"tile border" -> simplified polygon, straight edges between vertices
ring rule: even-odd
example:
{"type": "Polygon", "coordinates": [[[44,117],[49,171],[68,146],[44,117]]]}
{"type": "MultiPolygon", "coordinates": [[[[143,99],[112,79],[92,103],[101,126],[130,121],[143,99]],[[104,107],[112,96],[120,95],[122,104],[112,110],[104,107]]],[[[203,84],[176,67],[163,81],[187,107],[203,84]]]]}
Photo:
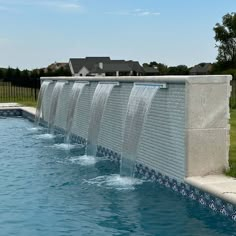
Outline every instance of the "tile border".
{"type": "Polygon", "coordinates": [[[15,117],[22,116],[22,110],[18,108],[10,109],[12,108],[8,108],[6,109],[0,109],[0,117],[15,117]]]}
{"type": "MultiPolygon", "coordinates": [[[[135,167],[135,177],[140,178],[146,180],[150,180],[160,185],[170,189],[174,192],[183,196],[191,200],[196,201],[202,206],[207,207],[216,212],[222,215],[230,218],[236,222],[236,206],[219,198],[190,185],[186,183],[180,182],[174,179],[169,178],[169,177],[162,174],[163,173],[156,172],[156,170],[150,168],[138,162],[135,167]]],[[[105,156],[111,159],[111,160],[119,163],[121,159],[121,155],[108,149],[101,146],[98,146],[97,156],[105,156]]]]}

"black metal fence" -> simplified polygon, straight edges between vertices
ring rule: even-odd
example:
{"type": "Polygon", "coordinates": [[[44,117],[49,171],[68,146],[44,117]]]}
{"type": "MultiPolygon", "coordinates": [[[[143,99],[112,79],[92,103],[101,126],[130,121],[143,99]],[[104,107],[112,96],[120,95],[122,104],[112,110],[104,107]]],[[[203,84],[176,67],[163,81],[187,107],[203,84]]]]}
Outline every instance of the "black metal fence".
{"type": "Polygon", "coordinates": [[[28,79],[27,81],[23,80],[0,81],[0,102],[10,102],[31,101],[33,102],[37,101],[38,94],[40,87],[40,80],[38,79],[34,79],[30,80],[28,79]]]}

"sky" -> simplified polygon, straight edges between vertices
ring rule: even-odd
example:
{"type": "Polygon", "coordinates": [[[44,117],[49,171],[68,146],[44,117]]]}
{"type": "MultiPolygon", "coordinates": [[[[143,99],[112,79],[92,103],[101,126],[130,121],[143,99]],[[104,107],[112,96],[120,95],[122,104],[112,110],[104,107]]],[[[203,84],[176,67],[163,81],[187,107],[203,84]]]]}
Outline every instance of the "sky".
{"type": "Polygon", "coordinates": [[[137,60],[141,63],[155,61],[172,66],[184,64],[188,66],[192,66],[201,62],[214,62],[217,55],[217,51],[213,28],[217,22],[221,23],[223,14],[236,12],[236,0],[77,0],[0,0],[0,67],[18,67],[22,69],[29,69],[45,67],[54,62],[68,62],[70,58],[74,58],[90,56],[109,56],[113,59],[137,60]]]}

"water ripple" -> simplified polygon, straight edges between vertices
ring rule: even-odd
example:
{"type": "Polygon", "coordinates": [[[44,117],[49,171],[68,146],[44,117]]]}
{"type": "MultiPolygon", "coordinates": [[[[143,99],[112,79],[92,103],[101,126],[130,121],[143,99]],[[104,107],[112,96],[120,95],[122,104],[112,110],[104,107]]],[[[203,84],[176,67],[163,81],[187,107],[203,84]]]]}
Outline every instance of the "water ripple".
{"type": "Polygon", "coordinates": [[[115,174],[111,175],[99,176],[89,180],[84,180],[84,183],[87,183],[92,185],[96,185],[100,187],[110,188],[114,188],[118,190],[134,190],[135,188],[135,186],[140,185],[144,183],[144,181],[139,179],[127,177],[123,177],[118,174],[115,174]]]}

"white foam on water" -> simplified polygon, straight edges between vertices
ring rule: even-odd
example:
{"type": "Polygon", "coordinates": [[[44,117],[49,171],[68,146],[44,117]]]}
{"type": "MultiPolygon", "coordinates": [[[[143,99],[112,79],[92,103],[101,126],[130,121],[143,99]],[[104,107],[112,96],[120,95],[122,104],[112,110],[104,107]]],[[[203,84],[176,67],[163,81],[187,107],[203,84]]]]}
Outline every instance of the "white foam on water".
{"type": "Polygon", "coordinates": [[[111,189],[116,188],[114,189],[121,190],[134,190],[135,188],[135,186],[143,184],[144,181],[142,180],[130,177],[123,177],[117,174],[112,174],[114,175],[103,176],[99,176],[95,178],[88,180],[84,180],[84,182],[92,185],[96,185],[100,187],[103,187],[111,189]]]}
{"type": "Polygon", "coordinates": [[[32,132],[37,132],[43,130],[43,128],[41,127],[31,127],[33,128],[28,128],[26,129],[32,132]]]}
{"type": "Polygon", "coordinates": [[[48,134],[44,134],[38,135],[35,137],[38,139],[54,139],[55,137],[55,135],[47,133],[48,134]]]}
{"type": "Polygon", "coordinates": [[[80,149],[84,147],[83,145],[77,144],[72,144],[62,143],[60,144],[55,144],[51,147],[54,147],[58,149],[65,150],[69,150],[77,148],[80,149]]]}
{"type": "Polygon", "coordinates": [[[84,156],[72,157],[71,156],[70,161],[73,163],[78,164],[82,166],[88,166],[96,164],[99,161],[104,160],[104,158],[101,158],[93,156],[83,155],[84,156]]]}

